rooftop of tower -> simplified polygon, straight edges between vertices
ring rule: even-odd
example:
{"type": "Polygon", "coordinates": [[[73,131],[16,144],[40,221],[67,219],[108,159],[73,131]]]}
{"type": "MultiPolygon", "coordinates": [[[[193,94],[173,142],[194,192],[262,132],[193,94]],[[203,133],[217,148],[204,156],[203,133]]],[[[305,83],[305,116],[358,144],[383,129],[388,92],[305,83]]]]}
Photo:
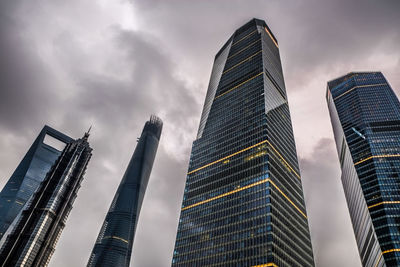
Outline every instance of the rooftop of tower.
{"type": "Polygon", "coordinates": [[[253,18],[235,31],[222,47],[217,53],[215,57],[215,58],[219,56],[220,54],[235,36],[235,35],[239,34],[244,31],[249,27],[255,24],[256,25],[262,26],[267,28],[269,32],[270,32],[276,43],[278,43],[277,39],[276,38],[264,20],[256,19],[258,18],[253,18]]]}
{"type": "Polygon", "coordinates": [[[352,78],[353,77],[360,75],[370,74],[375,73],[381,73],[378,71],[366,71],[364,72],[349,72],[349,73],[334,79],[330,81],[329,80],[327,84],[328,86],[328,90],[330,90],[334,88],[340,84],[352,78]]]}
{"type": "Polygon", "coordinates": [[[349,80],[354,77],[361,75],[372,74],[383,74],[379,71],[365,71],[363,72],[349,72],[349,73],[334,79],[327,82],[326,97],[328,99],[329,92],[332,92],[332,90],[341,84],[349,80]]]}
{"type": "Polygon", "coordinates": [[[162,120],[158,117],[154,115],[150,115],[150,120],[146,122],[144,127],[143,131],[149,131],[153,133],[157,136],[158,139],[160,139],[163,124],[162,120]]]}

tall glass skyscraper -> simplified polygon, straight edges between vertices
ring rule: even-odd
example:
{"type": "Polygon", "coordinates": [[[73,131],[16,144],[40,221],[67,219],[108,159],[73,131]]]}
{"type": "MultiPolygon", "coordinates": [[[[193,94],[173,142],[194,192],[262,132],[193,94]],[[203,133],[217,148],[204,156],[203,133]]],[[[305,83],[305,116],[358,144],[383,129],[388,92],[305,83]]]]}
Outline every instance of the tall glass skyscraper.
{"type": "Polygon", "coordinates": [[[308,224],[288,104],[282,71],[278,43],[271,31],[263,20],[253,19],[235,31],[216,55],[199,127],[197,138],[193,143],[172,263],[173,267],[212,266],[258,267],[275,266],[313,266],[314,264],[308,224]]]}
{"type": "Polygon", "coordinates": [[[22,211],[22,213],[18,216],[10,234],[4,237],[5,241],[2,245],[0,251],[0,263],[2,267],[19,266],[47,266],[54,251],[57,242],[65,225],[68,216],[71,210],[85,172],[88,163],[92,155],[88,140],[89,134],[85,133],[84,137],[75,141],[71,141],[64,149],[38,188],[22,211]]]}
{"type": "Polygon", "coordinates": [[[61,154],[60,148],[52,147],[50,143],[46,143],[45,139],[49,136],[58,140],[66,145],[69,142],[73,139],[50,127],[45,126],[40,133],[20,163],[4,187],[0,194],[0,240],[3,236],[9,227],[23,207],[37,189],[39,185],[43,180],[53,164],[61,154]]]}
{"type": "Polygon", "coordinates": [[[342,172],[341,178],[352,222],[360,256],[363,266],[400,266],[400,108],[400,104],[395,94],[381,72],[358,72],[349,74],[328,82],[327,90],[327,100],[342,172]]]}
{"type": "Polygon", "coordinates": [[[110,267],[129,267],[135,232],[142,203],[156,154],[162,129],[162,121],[155,116],[151,116],[150,120],[146,122],[134,152],[109,209],[89,259],[87,267],[101,267],[105,266],[110,267]]]}

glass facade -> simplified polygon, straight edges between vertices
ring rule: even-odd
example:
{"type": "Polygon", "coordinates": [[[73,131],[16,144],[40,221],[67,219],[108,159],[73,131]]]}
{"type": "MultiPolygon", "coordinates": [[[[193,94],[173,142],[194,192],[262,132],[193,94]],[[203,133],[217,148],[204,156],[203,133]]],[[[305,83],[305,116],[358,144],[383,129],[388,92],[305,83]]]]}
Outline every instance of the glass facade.
{"type": "Polygon", "coordinates": [[[20,163],[4,187],[0,194],[0,239],[2,238],[12,223],[26,203],[37,189],[54,163],[61,154],[61,151],[45,142],[46,136],[50,136],[66,144],[72,140],[71,138],[47,126],[45,126],[40,133],[20,163]]]}
{"type": "Polygon", "coordinates": [[[237,30],[216,55],[197,137],[193,144],[182,205],[172,262],[173,267],[210,266],[260,267],[265,266],[314,266],[312,249],[295,145],[277,41],[264,21],[253,19],[237,30]]]}
{"type": "Polygon", "coordinates": [[[0,264],[5,267],[12,266],[47,266],[54,251],[57,242],[66,223],[67,218],[71,210],[85,172],[88,163],[92,155],[90,146],[87,141],[89,135],[87,132],[84,137],[75,141],[71,141],[64,149],[38,188],[20,214],[17,218],[16,222],[13,226],[10,234],[4,237],[4,242],[1,247],[0,252],[0,264]]]}
{"type": "Polygon", "coordinates": [[[129,267],[135,232],[142,203],[156,154],[162,129],[162,120],[152,115],[150,119],[146,123],[132,157],[115,195],[105,219],[89,259],[87,267],[101,267],[105,266],[110,267],[129,267]]]}
{"type": "Polygon", "coordinates": [[[350,73],[327,83],[327,100],[335,137],[337,149],[342,171],[341,177],[359,251],[360,256],[363,266],[400,266],[400,130],[400,103],[390,86],[381,72],[362,72],[358,73],[350,73]]]}

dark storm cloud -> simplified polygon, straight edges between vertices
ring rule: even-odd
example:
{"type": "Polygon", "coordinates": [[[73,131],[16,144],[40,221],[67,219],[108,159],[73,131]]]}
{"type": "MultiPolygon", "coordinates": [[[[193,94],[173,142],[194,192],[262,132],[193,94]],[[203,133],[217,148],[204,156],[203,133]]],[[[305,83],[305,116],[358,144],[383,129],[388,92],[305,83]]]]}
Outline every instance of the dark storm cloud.
{"type": "Polygon", "coordinates": [[[340,179],[340,173],[324,96],[326,81],[353,70],[382,70],[395,89],[400,88],[399,15],[400,5],[398,1],[346,0],[324,1],[311,0],[267,1],[261,0],[247,1],[130,1],[98,1],[0,1],[0,177],[4,183],[45,122],[75,137],[79,137],[90,125],[94,125],[90,139],[95,151],[81,189],[50,266],[84,266],[114,193],[131,155],[144,123],[151,113],[159,115],[165,122],[159,150],[146,194],[134,246],[132,267],[170,266],[190,150],[197,129],[214,55],[235,29],[253,17],[265,19],[278,39],[280,48],[299,155],[316,262],[319,266],[357,266],[359,262],[340,179]],[[127,14],[134,22],[132,27],[126,26],[127,14]]]}
{"type": "MultiPolygon", "coordinates": [[[[400,41],[400,33],[395,29],[395,25],[400,23],[400,18],[397,13],[400,7],[398,2],[386,1],[381,2],[371,1],[314,1],[311,10],[309,5],[299,5],[297,9],[292,11],[305,15],[299,16],[288,16],[292,19],[293,31],[281,31],[281,36],[287,41],[281,45],[288,51],[282,56],[286,62],[286,70],[289,75],[288,79],[301,83],[307,84],[309,80],[317,77],[311,74],[320,72],[331,73],[336,76],[338,71],[345,73],[353,71],[354,66],[363,64],[367,70],[380,70],[380,65],[371,66],[368,62],[369,57],[377,53],[385,54],[395,51],[394,57],[399,57],[399,51],[392,45],[400,41]]],[[[293,86],[293,90],[299,87],[293,86]]]]}
{"type": "MultiPolygon", "coordinates": [[[[144,114],[161,114],[164,120],[182,129],[184,133],[192,132],[198,118],[192,115],[199,112],[199,105],[200,101],[195,99],[183,80],[179,79],[174,73],[176,63],[172,61],[162,47],[162,42],[142,32],[127,31],[114,26],[107,30],[107,36],[106,40],[112,47],[106,57],[104,68],[99,71],[81,62],[90,61],[93,55],[82,53],[79,49],[79,44],[74,36],[68,34],[58,38],[56,44],[56,53],[69,71],[68,75],[78,90],[67,100],[78,108],[65,116],[80,116],[84,110],[86,115],[93,115],[102,122],[107,122],[107,127],[114,130],[118,127],[126,128],[127,124],[141,122],[144,114]],[[112,55],[113,59],[108,59],[112,55]]],[[[131,125],[137,127],[140,125],[131,125]]]]}
{"type": "MultiPolygon", "coordinates": [[[[19,20],[13,18],[12,14],[9,13],[10,9],[6,5],[6,0],[0,3],[0,87],[0,117],[1,131],[6,127],[13,131],[30,129],[34,124],[38,122],[37,118],[46,113],[51,108],[51,102],[47,101],[52,98],[52,92],[47,92],[43,89],[47,87],[49,73],[47,72],[36,51],[34,46],[30,45],[30,40],[21,33],[21,24],[19,20]],[[46,103],[50,105],[40,105],[40,103],[46,103]],[[29,114],[34,116],[28,116],[29,114]]],[[[11,10],[15,9],[10,2],[11,10]]]]}

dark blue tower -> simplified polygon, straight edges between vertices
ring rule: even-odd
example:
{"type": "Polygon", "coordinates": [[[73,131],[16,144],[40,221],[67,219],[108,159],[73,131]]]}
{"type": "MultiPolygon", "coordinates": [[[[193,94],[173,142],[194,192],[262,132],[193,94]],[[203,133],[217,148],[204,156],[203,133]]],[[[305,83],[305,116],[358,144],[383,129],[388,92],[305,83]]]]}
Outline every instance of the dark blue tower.
{"type": "Polygon", "coordinates": [[[127,267],[129,266],[134,236],[142,203],[156,154],[162,129],[162,121],[155,116],[151,116],[150,120],[146,122],[143,130],[135,150],[115,195],[97,239],[87,266],[127,267]]]}
{"type": "Polygon", "coordinates": [[[172,262],[173,267],[190,267],[194,266],[221,267],[229,266],[242,267],[297,267],[314,266],[313,255],[294,138],[280,57],[278,42],[264,20],[253,19],[235,31],[218,53],[215,58],[197,137],[193,143],[172,262]]]}
{"type": "Polygon", "coordinates": [[[367,267],[400,266],[400,103],[391,87],[381,72],[353,72],[328,82],[327,87],[327,100],[338,154],[342,173],[341,177],[362,265],[367,267]]]}
{"type": "Polygon", "coordinates": [[[73,204],[75,200],[86,170],[87,166],[92,154],[92,150],[88,142],[89,132],[86,132],[84,137],[73,141],[66,145],[61,154],[48,172],[36,191],[27,203],[10,228],[10,233],[3,238],[0,250],[0,267],[20,266],[29,267],[38,266],[43,267],[48,266],[50,259],[54,252],[58,240],[65,225],[73,204]]]}
{"type": "Polygon", "coordinates": [[[48,144],[46,144],[45,139],[49,136],[61,142],[66,144],[72,141],[73,139],[48,126],[44,126],[42,130],[24,157],[4,187],[0,194],[0,240],[25,204],[35,192],[56,160],[61,155],[62,151],[48,144]]]}

